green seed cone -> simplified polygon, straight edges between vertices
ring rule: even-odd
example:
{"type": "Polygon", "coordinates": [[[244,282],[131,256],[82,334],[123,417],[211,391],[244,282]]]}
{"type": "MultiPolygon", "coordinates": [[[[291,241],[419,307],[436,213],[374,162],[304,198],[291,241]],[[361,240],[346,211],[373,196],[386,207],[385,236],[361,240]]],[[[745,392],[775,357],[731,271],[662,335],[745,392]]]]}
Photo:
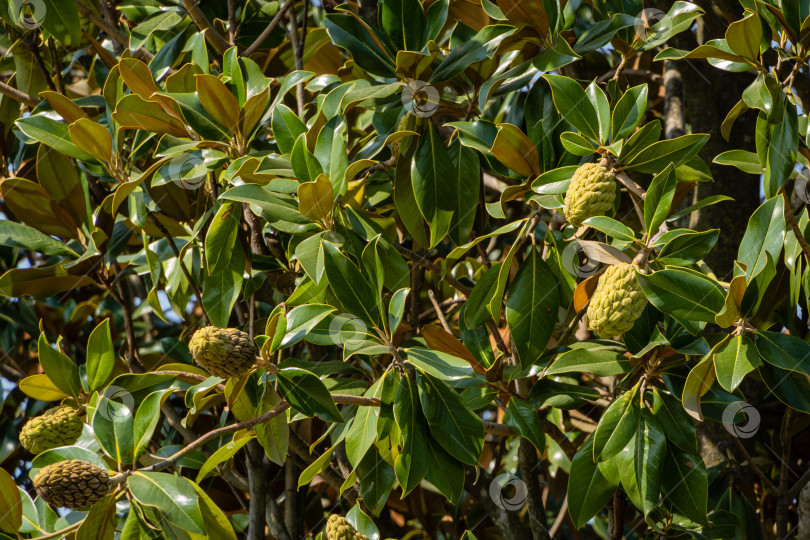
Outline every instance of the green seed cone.
{"type": "Polygon", "coordinates": [[[91,506],[100,500],[108,493],[110,486],[110,478],[107,471],[89,462],[75,459],[55,463],[44,467],[37,473],[33,480],[35,488],[39,496],[49,504],[57,507],[72,508],[83,508],[91,506]]]}
{"type": "Polygon", "coordinates": [[[189,346],[192,356],[196,363],[208,371],[211,375],[222,378],[237,378],[247,373],[254,364],[258,351],[253,341],[247,333],[232,328],[224,329],[211,326],[207,326],[196,331],[190,341],[189,346]]]}
{"type": "Polygon", "coordinates": [[[34,455],[56,447],[72,445],[77,441],[82,432],[83,423],[77,410],[69,406],[62,406],[48,409],[43,415],[30,419],[23,427],[20,433],[20,441],[23,447],[34,455]]]}
{"type": "Polygon", "coordinates": [[[366,536],[357,531],[345,518],[337,514],[332,514],[329,518],[326,527],[326,534],[327,540],[369,540],[366,536]]]}
{"type": "Polygon", "coordinates": [[[597,163],[589,163],[581,166],[575,171],[564,199],[564,215],[571,225],[577,228],[581,226],[583,221],[591,217],[604,215],[612,209],[616,195],[617,186],[613,173],[597,163]]]}
{"type": "Polygon", "coordinates": [[[620,335],[632,328],[636,320],[642,313],[647,303],[647,299],[642,290],[636,277],[637,265],[624,263],[611,266],[599,277],[596,289],[589,303],[587,313],[590,329],[605,337],[610,337],[620,335]]]}

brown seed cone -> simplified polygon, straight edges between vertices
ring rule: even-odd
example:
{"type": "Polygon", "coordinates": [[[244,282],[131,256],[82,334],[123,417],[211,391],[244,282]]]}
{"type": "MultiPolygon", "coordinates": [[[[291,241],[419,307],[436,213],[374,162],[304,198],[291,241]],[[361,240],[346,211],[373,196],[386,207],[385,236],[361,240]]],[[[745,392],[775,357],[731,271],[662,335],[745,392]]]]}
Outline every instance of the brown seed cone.
{"type": "Polygon", "coordinates": [[[75,459],[55,463],[44,467],[36,474],[33,480],[35,488],[39,496],[49,504],[54,506],[74,509],[87,507],[91,506],[100,500],[108,493],[110,486],[110,478],[107,471],[87,461],[75,459]]]}

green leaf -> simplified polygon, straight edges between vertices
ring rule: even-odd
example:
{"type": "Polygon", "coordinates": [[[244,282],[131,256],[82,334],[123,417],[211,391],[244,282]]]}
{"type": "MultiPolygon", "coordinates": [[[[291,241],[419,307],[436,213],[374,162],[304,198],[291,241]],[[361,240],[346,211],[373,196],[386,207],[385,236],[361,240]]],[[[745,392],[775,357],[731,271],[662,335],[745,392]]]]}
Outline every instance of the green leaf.
{"type": "Polygon", "coordinates": [[[228,518],[219,506],[208,495],[200,486],[194,483],[190,483],[198,498],[198,504],[203,518],[206,537],[227,540],[238,540],[232,525],[228,518]]]}
{"type": "Polygon", "coordinates": [[[513,33],[515,29],[506,25],[489,25],[481,29],[472,39],[468,40],[453,48],[434,71],[429,80],[431,84],[447,81],[461,73],[472,64],[492,56],[502,41],[513,33]]]}
{"type": "Polygon", "coordinates": [[[255,434],[246,434],[237,432],[233,440],[224,445],[219,447],[205,462],[198,472],[195,482],[199,483],[208,476],[210,472],[214,470],[218,465],[229,460],[243,447],[249,442],[255,438],[255,434]]]}
{"type": "Polygon", "coordinates": [[[680,230],[682,233],[668,241],[660,249],[658,256],[656,260],[665,264],[674,265],[687,266],[704,258],[709,251],[716,243],[720,234],[720,229],[712,229],[712,230],[701,232],[697,232],[685,230],[680,230]]]}
{"type": "Polygon", "coordinates": [[[810,376],[810,344],[792,335],[775,332],[757,331],[755,342],[757,350],[762,359],[776,367],[810,376]]]}
{"type": "Polygon", "coordinates": [[[77,397],[81,394],[83,390],[78,369],[72,360],[57,350],[50,346],[43,332],[38,339],[38,351],[39,361],[48,377],[58,389],[73,397],[77,397]]]}
{"type": "MultiPolygon", "coordinates": [[[[316,180],[319,176],[323,174],[323,169],[320,163],[312,152],[307,148],[306,135],[302,134],[296,140],[290,156],[290,163],[296,178],[301,183],[311,182],[316,180]]],[[[329,199],[326,203],[332,203],[329,199]]]]}
{"type": "Polygon", "coordinates": [[[668,165],[672,164],[676,167],[687,162],[696,155],[709,139],[709,135],[703,134],[690,134],[672,139],[656,142],[639,151],[634,155],[624,160],[620,159],[621,165],[636,172],[656,174],[668,165]]]}
{"type": "Polygon", "coordinates": [[[283,104],[280,104],[273,109],[271,125],[276,142],[282,154],[290,154],[299,136],[307,131],[306,126],[303,122],[293,111],[283,104]]]}
{"type": "Polygon", "coordinates": [[[399,50],[408,51],[419,51],[424,46],[423,34],[426,24],[426,20],[422,3],[418,0],[384,0],[379,3],[378,16],[380,27],[387,35],[399,50]]]}
{"type": "Polygon", "coordinates": [[[631,228],[616,220],[605,216],[595,216],[585,220],[583,223],[595,229],[621,241],[632,242],[636,241],[636,236],[634,232],[631,228]]]}
{"type": "Polygon", "coordinates": [[[417,373],[417,382],[422,408],[432,435],[450,455],[463,462],[472,465],[477,463],[483,448],[484,429],[481,419],[467,407],[457,392],[446,383],[420,370],[417,373]]]}
{"type": "Polygon", "coordinates": [[[90,390],[96,390],[102,387],[107,382],[113,371],[115,366],[115,355],[110,330],[110,320],[108,317],[98,325],[91,333],[88,339],[86,366],[88,383],[90,390]]]}
{"type": "Polygon", "coordinates": [[[591,142],[587,139],[578,133],[567,131],[560,134],[560,141],[567,152],[579,156],[589,156],[595,153],[598,147],[596,143],[591,142]]]}
{"type": "MultiPolygon", "coordinates": [[[[346,434],[345,444],[346,454],[350,463],[356,467],[377,438],[377,427],[379,415],[379,411],[374,407],[366,407],[360,406],[346,434]]],[[[382,384],[384,379],[380,378],[363,394],[367,397],[373,397],[380,398],[382,391],[382,384]]]]}
{"type": "MultiPolygon", "coordinates": [[[[57,0],[44,0],[39,4],[44,12],[41,14],[44,18],[39,21],[42,27],[64,44],[70,47],[78,47],[82,39],[81,26],[78,10],[75,3],[68,2],[64,2],[57,0]]],[[[34,9],[34,16],[38,17],[37,9],[34,9]]],[[[36,7],[38,5],[32,2],[31,4],[36,7]]],[[[21,2],[15,5],[22,5],[21,2]]],[[[10,3],[10,6],[16,4],[10,3]]]]}
{"type": "Polygon", "coordinates": [[[471,235],[479,199],[480,181],[480,167],[478,155],[472,150],[462,145],[459,140],[454,140],[449,146],[449,153],[453,166],[453,175],[447,181],[456,185],[452,190],[456,196],[449,231],[449,236],[455,244],[460,245],[468,241],[471,235]]]}
{"type": "Polygon", "coordinates": [[[166,473],[152,472],[136,472],[127,478],[127,484],[133,497],[141,504],[158,508],[168,521],[182,528],[197,534],[205,534],[205,524],[198,503],[198,497],[192,482],[182,477],[166,473]]]}
{"type": "Polygon", "coordinates": [[[769,142],[767,149],[767,157],[766,168],[763,180],[763,188],[766,198],[774,197],[787,181],[796,163],[799,137],[798,118],[796,107],[790,100],[785,99],[784,104],[785,108],[781,121],[770,123],[770,117],[768,126],[769,142]]]}
{"type": "Polygon", "coordinates": [[[765,172],[756,154],[745,150],[730,150],[720,154],[714,158],[713,162],[717,164],[724,165],[733,166],[745,173],[759,175],[765,172]]]}
{"type": "MultiPolygon", "coordinates": [[[[256,426],[255,430],[258,442],[262,445],[268,458],[274,463],[280,466],[284,464],[287,459],[287,455],[289,443],[289,426],[286,414],[278,414],[273,418],[256,426]]],[[[267,389],[260,405],[255,414],[263,414],[273,409],[282,403],[282,397],[273,389],[267,389]]],[[[247,412],[250,416],[253,413],[247,412]]]]}
{"type": "Polygon", "coordinates": [[[599,143],[606,144],[610,137],[610,107],[606,96],[602,90],[594,81],[586,88],[585,92],[588,99],[592,105],[597,115],[599,130],[599,143]]]}
{"type": "Polygon", "coordinates": [[[465,321],[468,327],[473,328],[482,324],[487,320],[491,318],[488,307],[496,292],[496,285],[499,277],[500,269],[503,263],[495,261],[489,269],[485,270],[474,286],[466,304],[464,313],[465,321]]]}
{"type": "Polygon", "coordinates": [[[50,237],[29,226],[11,221],[4,220],[0,222],[0,245],[35,251],[50,256],[66,256],[72,258],[77,258],[78,254],[61,242],[50,237]]]}
{"type": "Polygon", "coordinates": [[[393,335],[398,328],[403,318],[406,305],[406,301],[411,289],[408,287],[399,289],[392,294],[389,304],[388,313],[388,324],[389,330],[393,335]]]}
{"type": "Polygon", "coordinates": [[[428,436],[428,472],[426,478],[433,485],[446,497],[455,504],[459,499],[463,491],[465,474],[463,464],[448,454],[434,438],[428,436]]]}
{"type": "Polygon", "coordinates": [[[381,41],[373,30],[356,16],[342,13],[332,13],[326,15],[324,25],[333,43],[349,52],[358,66],[371,74],[381,77],[396,77],[395,70],[395,64],[389,53],[380,47],[381,41]]]}
{"type": "Polygon", "coordinates": [[[93,429],[97,440],[103,451],[115,461],[122,464],[132,463],[133,457],[134,425],[133,412],[127,404],[113,401],[105,397],[101,397],[98,402],[97,409],[93,416],[93,429]]]}
{"type": "Polygon", "coordinates": [[[236,247],[238,231],[241,221],[241,205],[229,201],[220,206],[216,214],[212,220],[205,238],[205,252],[208,275],[214,274],[223,270],[228,267],[232,254],[236,247]]]}
{"type": "Polygon", "coordinates": [[[594,433],[593,457],[595,461],[605,461],[615,456],[625,448],[634,436],[638,427],[641,412],[638,397],[638,385],[631,390],[624,393],[611,403],[602,417],[594,433]]]}
{"type": "Polygon", "coordinates": [[[245,261],[244,254],[240,245],[236,245],[232,253],[227,267],[216,273],[206,276],[203,283],[203,295],[202,302],[211,324],[221,327],[227,327],[231,312],[241,290],[243,281],[245,261]]]}
{"type": "Polygon", "coordinates": [[[696,272],[673,268],[658,271],[650,275],[637,274],[637,278],[647,297],[654,306],[661,311],[671,315],[684,326],[693,325],[695,321],[714,322],[716,314],[723,309],[725,301],[725,295],[721,286],[713,280],[696,272]]]}
{"type": "Polygon", "coordinates": [[[663,471],[661,487],[662,492],[678,509],[682,513],[694,522],[707,525],[708,478],[707,471],[702,459],[699,455],[684,453],[670,447],[663,471]]]}
{"type": "Polygon", "coordinates": [[[633,503],[646,515],[655,507],[659,500],[660,485],[664,467],[664,460],[667,447],[665,435],[658,421],[650,410],[643,406],[641,418],[637,431],[629,443],[616,457],[620,477],[623,488],[633,503]]]}
{"type": "Polygon", "coordinates": [[[601,473],[600,466],[593,460],[593,447],[594,437],[589,437],[578,450],[571,463],[570,474],[568,480],[568,510],[576,528],[580,528],[599,512],[612,497],[618,485],[618,481],[614,483],[601,473]]]}
{"type": "Polygon", "coordinates": [[[297,367],[284,367],[277,372],[277,379],[285,397],[292,406],[307,416],[317,416],[329,422],[345,422],[325,385],[315,374],[297,367]]]}
{"type": "Polygon", "coordinates": [[[580,84],[569,78],[557,75],[546,74],[543,77],[551,86],[554,103],[562,116],[583,135],[595,141],[600,141],[600,124],[597,112],[580,84]]]}
{"type": "Polygon", "coordinates": [[[152,392],[139,404],[135,415],[133,427],[133,462],[135,462],[146,449],[151,440],[160,419],[160,410],[162,405],[173,391],[173,388],[169,388],[152,392]]]}
{"type": "Polygon", "coordinates": [[[661,391],[657,388],[653,388],[653,413],[664,431],[668,440],[685,452],[696,453],[698,450],[695,426],[691,418],[686,414],[680,401],[670,393],[661,391]]]}
{"type": "Polygon", "coordinates": [[[357,476],[360,483],[361,494],[367,506],[377,515],[381,512],[392,490],[396,478],[394,470],[375,450],[367,453],[364,459],[357,468],[357,476]]]}
{"type": "Polygon", "coordinates": [[[624,138],[631,134],[643,118],[646,112],[648,90],[646,84],[633,87],[628,89],[617,102],[612,112],[611,126],[613,133],[610,141],[616,141],[624,138]]]}
{"type": "Polygon", "coordinates": [[[298,479],[298,486],[299,488],[311,482],[314,477],[324,471],[330,464],[331,457],[335,447],[333,446],[327,450],[302,471],[298,479]]]}
{"type": "Polygon", "coordinates": [[[644,201],[644,216],[645,226],[648,237],[652,237],[657,233],[660,226],[669,214],[671,207],[677,181],[674,167],[671,163],[659,174],[653,178],[644,201]]]}
{"type": "Polygon", "coordinates": [[[755,61],[759,55],[760,49],[760,42],[763,35],[762,26],[758,16],[755,13],[747,12],[747,16],[741,20],[731,23],[726,31],[726,41],[730,49],[735,53],[749,60],[755,61]]]}
{"type": "Polygon", "coordinates": [[[93,161],[92,156],[80,150],[72,141],[69,135],[68,125],[62,122],[57,121],[42,115],[34,115],[23,118],[17,119],[16,124],[24,134],[54,149],[63,154],[73,158],[85,161],[93,161]]]}
{"type": "Polygon", "coordinates": [[[535,363],[543,354],[554,329],[560,303],[558,283],[538,250],[533,248],[519,269],[509,289],[509,293],[506,303],[506,318],[522,367],[527,367],[535,363]]]}
{"type": "Polygon", "coordinates": [[[562,354],[554,361],[547,371],[548,375],[576,372],[587,372],[599,376],[608,376],[617,375],[629,372],[631,368],[630,360],[619,350],[611,346],[598,345],[598,346],[586,348],[578,347],[562,354]]]}
{"type": "Polygon", "coordinates": [[[733,392],[740,384],[746,375],[762,364],[752,339],[745,335],[739,335],[733,337],[715,350],[714,355],[715,370],[717,379],[721,386],[729,392],[733,392]]]}
{"type": "Polygon", "coordinates": [[[545,434],[543,430],[538,411],[535,408],[532,403],[513,396],[507,406],[507,412],[504,419],[507,425],[520,435],[528,440],[542,453],[545,448],[545,434]]]}
{"type": "Polygon", "coordinates": [[[446,353],[425,348],[419,347],[410,347],[405,350],[407,361],[422,370],[437,378],[444,380],[458,380],[475,376],[472,368],[468,362],[446,353]]]}
{"type": "Polygon", "coordinates": [[[774,261],[778,260],[781,252],[785,237],[784,197],[778,196],[765,201],[754,213],[749,220],[747,228],[739,247],[738,261],[746,267],[746,274],[749,278],[759,273],[767,264],[766,252],[770,254],[774,261]]]}
{"type": "Polygon", "coordinates": [[[434,246],[443,239],[450,229],[454,211],[458,205],[458,185],[447,180],[454,177],[451,157],[434,126],[429,122],[427,131],[422,135],[413,157],[411,165],[411,172],[414,196],[420,211],[430,227],[430,247],[434,246]]]}
{"type": "Polygon", "coordinates": [[[342,253],[337,246],[328,241],[323,241],[325,275],[328,280],[330,288],[345,310],[360,317],[367,323],[373,325],[380,325],[380,314],[377,308],[376,295],[373,287],[366,277],[355,264],[342,253]]]}
{"type": "Polygon", "coordinates": [[[280,347],[288,347],[298,342],[306,337],[309,332],[331,313],[335,311],[335,308],[324,304],[307,304],[293,308],[290,312],[286,314],[286,331],[280,343],[280,347]]]}
{"type": "Polygon", "coordinates": [[[411,376],[407,372],[400,382],[394,403],[393,410],[395,420],[400,429],[402,440],[402,450],[397,456],[394,465],[396,476],[402,487],[402,495],[403,499],[425,477],[428,471],[427,438],[427,431],[424,417],[420,409],[418,391],[416,382],[411,380],[411,376]]]}

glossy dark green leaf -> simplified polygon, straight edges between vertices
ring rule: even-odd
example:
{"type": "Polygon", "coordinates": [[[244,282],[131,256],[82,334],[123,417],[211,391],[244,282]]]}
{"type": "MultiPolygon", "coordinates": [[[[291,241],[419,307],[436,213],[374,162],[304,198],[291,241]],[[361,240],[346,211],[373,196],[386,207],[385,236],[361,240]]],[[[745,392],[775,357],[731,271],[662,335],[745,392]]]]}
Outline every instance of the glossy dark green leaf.
{"type": "Polygon", "coordinates": [[[455,140],[450,144],[449,153],[453,167],[452,166],[453,176],[445,180],[456,185],[453,191],[457,198],[454,202],[453,212],[448,234],[455,244],[460,245],[469,242],[478,206],[480,185],[480,166],[478,157],[474,151],[462,145],[459,140],[455,140]]]}
{"type": "Polygon", "coordinates": [[[696,523],[707,524],[708,477],[706,468],[701,457],[695,454],[687,454],[671,447],[667,453],[666,461],[663,471],[661,487],[665,497],[671,501],[677,508],[681,512],[696,523]]]}
{"type": "Polygon", "coordinates": [[[746,375],[762,364],[753,341],[746,335],[733,337],[714,351],[715,370],[718,382],[729,392],[733,392],[742,381],[746,375]]]}
{"type": "Polygon", "coordinates": [[[298,117],[295,113],[283,104],[280,104],[273,109],[272,118],[272,123],[273,133],[277,144],[282,154],[287,154],[291,153],[295,143],[299,136],[306,132],[306,126],[298,117]]]}
{"type": "Polygon", "coordinates": [[[638,85],[627,90],[622,96],[616,104],[612,112],[611,124],[612,132],[612,142],[621,139],[631,134],[643,118],[646,112],[648,90],[646,85],[638,85]]]}
{"type": "Polygon", "coordinates": [[[646,296],[655,307],[663,312],[671,315],[682,324],[697,321],[714,322],[715,315],[722,310],[725,302],[725,295],[721,286],[716,282],[695,272],[673,268],[658,271],[650,275],[637,274],[638,280],[642,287],[646,296]]]}
{"type": "Polygon", "coordinates": [[[376,295],[373,286],[353,262],[340,252],[339,248],[330,242],[324,240],[323,244],[324,254],[324,269],[331,289],[342,305],[347,311],[360,317],[369,324],[378,325],[380,321],[380,314],[377,308],[376,295]]]}
{"type": "Polygon", "coordinates": [[[380,27],[387,35],[399,50],[419,51],[424,45],[423,36],[426,24],[425,14],[421,2],[417,0],[384,0],[379,3],[378,16],[380,27]]]}
{"type": "MultiPolygon", "coordinates": [[[[346,453],[350,463],[355,466],[359,463],[369,449],[373,444],[377,437],[377,428],[379,413],[374,407],[358,407],[357,411],[349,429],[346,433],[345,445],[346,453]]],[[[379,398],[381,394],[383,380],[381,377],[363,394],[367,397],[374,397],[379,398]]]]}
{"type": "Polygon", "coordinates": [[[695,426],[693,421],[685,412],[679,399],[667,392],[653,387],[653,413],[664,431],[668,440],[685,452],[694,453],[698,451],[695,426]]]}
{"type": "Polygon", "coordinates": [[[769,363],[763,363],[759,368],[758,372],[772,394],[784,404],[804,413],[810,413],[810,383],[805,376],[796,372],[782,369],[774,366],[769,363]]]}
{"type": "Polygon", "coordinates": [[[434,246],[443,239],[450,229],[454,213],[458,208],[460,202],[458,190],[459,184],[447,180],[454,177],[452,160],[448,151],[432,124],[421,137],[411,164],[411,173],[414,196],[420,211],[430,227],[430,247],[434,246]]]}
{"type": "Polygon", "coordinates": [[[678,235],[666,242],[659,252],[657,260],[665,264],[686,266],[703,259],[710,250],[716,243],[720,234],[720,229],[713,229],[708,231],[698,232],[683,230],[683,234],[678,235]]]}
{"type": "Polygon", "coordinates": [[[98,402],[97,409],[93,416],[93,429],[96,439],[104,452],[117,463],[127,464],[133,462],[134,418],[134,412],[129,407],[133,404],[124,399],[122,404],[102,396],[98,402]]]}
{"type": "Polygon", "coordinates": [[[562,116],[583,135],[595,141],[599,140],[600,127],[597,112],[589,100],[584,89],[575,81],[569,78],[557,75],[545,75],[544,78],[551,86],[554,102],[562,116]]]}
{"type": "Polygon", "coordinates": [[[667,446],[664,431],[651,411],[645,407],[642,410],[638,429],[627,446],[616,456],[617,463],[622,486],[633,504],[647,514],[653,509],[658,502],[662,476],[664,471],[667,446]]]}
{"type": "Polygon", "coordinates": [[[372,28],[360,21],[359,17],[343,13],[331,13],[326,16],[324,25],[332,40],[336,45],[349,51],[357,65],[372,74],[382,77],[395,77],[395,61],[391,54],[386,50],[380,47],[381,41],[372,28]]]}
{"type": "Polygon", "coordinates": [[[365,503],[371,511],[377,514],[382,510],[392,490],[396,478],[394,470],[376,451],[369,451],[357,468],[357,477],[359,481],[361,493],[365,503]]]}
{"type": "Polygon", "coordinates": [[[88,340],[86,366],[88,383],[90,390],[96,390],[104,385],[112,374],[115,364],[115,354],[110,332],[110,319],[106,319],[91,332],[88,340]]]}
{"type": "Polygon", "coordinates": [[[535,407],[541,407],[544,405],[562,409],[570,409],[577,408],[585,404],[589,401],[596,401],[602,397],[598,390],[586,386],[573,384],[562,382],[546,377],[538,381],[533,385],[529,395],[529,399],[535,407]]]}
{"type": "Polygon", "coordinates": [[[611,346],[598,345],[588,347],[580,346],[562,354],[555,360],[547,371],[548,374],[557,374],[575,372],[587,372],[599,376],[605,376],[618,375],[630,371],[631,367],[629,359],[619,350],[611,346]]]}
{"type": "Polygon", "coordinates": [[[417,371],[417,383],[422,409],[433,437],[453,457],[465,463],[472,465],[477,463],[483,447],[484,430],[482,420],[467,407],[457,392],[442,381],[422,371],[417,371]]]}
{"type": "Polygon", "coordinates": [[[677,181],[675,173],[674,167],[671,163],[660,173],[653,178],[644,201],[644,216],[645,226],[648,237],[652,237],[657,233],[660,226],[665,220],[670,211],[677,181]]]}
{"type": "Polygon", "coordinates": [[[221,270],[205,277],[203,283],[203,306],[212,324],[221,327],[227,327],[231,312],[241,290],[244,274],[245,256],[240,245],[236,245],[231,255],[227,266],[221,270]]]}
{"type": "Polygon", "coordinates": [[[568,511],[576,527],[580,528],[600,511],[610,499],[618,486],[618,480],[613,484],[600,470],[600,466],[595,463],[593,457],[593,445],[594,437],[590,436],[580,447],[572,460],[568,482],[568,511]]]}
{"type": "Polygon", "coordinates": [[[699,134],[688,134],[677,138],[656,142],[639,151],[631,159],[620,160],[621,164],[631,170],[643,173],[657,173],[670,164],[676,167],[688,161],[698,153],[708,140],[709,135],[699,134]]]}
{"type": "Polygon", "coordinates": [[[439,443],[432,437],[428,437],[428,472],[426,478],[432,484],[445,496],[452,502],[456,503],[459,499],[463,491],[465,474],[464,469],[464,465],[445,451],[439,443]]]}
{"type": "Polygon", "coordinates": [[[611,403],[600,420],[594,435],[593,457],[595,461],[605,461],[615,456],[625,448],[634,436],[638,428],[641,412],[637,385],[633,389],[624,393],[611,403]]]}
{"type": "Polygon", "coordinates": [[[504,421],[517,433],[528,440],[542,453],[545,448],[545,436],[540,419],[539,414],[532,403],[513,396],[509,401],[504,421]]]}
{"type": "Polygon", "coordinates": [[[329,422],[345,422],[324,383],[313,373],[297,367],[286,367],[277,371],[277,379],[285,397],[295,409],[308,416],[317,416],[329,422]]]}
{"type": "Polygon", "coordinates": [[[554,329],[560,302],[558,283],[537,249],[533,248],[519,269],[509,288],[509,293],[506,303],[506,318],[522,366],[527,367],[535,363],[543,353],[554,329]]]}
{"type": "Polygon", "coordinates": [[[810,376],[810,344],[792,335],[777,332],[757,331],[755,341],[756,347],[763,360],[779,368],[804,374],[810,376]]]}
{"type": "Polygon", "coordinates": [[[428,471],[428,454],[427,427],[421,410],[416,381],[411,380],[410,375],[406,375],[400,382],[393,408],[395,420],[400,429],[402,440],[402,450],[398,455],[394,464],[394,469],[403,491],[403,496],[412,490],[424,478],[428,471]]]}
{"type": "Polygon", "coordinates": [[[141,504],[158,508],[168,521],[189,531],[199,534],[204,534],[205,530],[204,521],[198,503],[198,497],[193,487],[193,483],[185,478],[167,473],[153,472],[136,472],[127,478],[127,485],[134,498],[141,504]]]}
{"type": "Polygon", "coordinates": [[[785,100],[784,106],[785,108],[782,120],[774,124],[768,123],[769,139],[766,168],[763,180],[763,190],[767,198],[775,197],[780,189],[787,181],[796,163],[799,138],[798,118],[795,105],[789,100],[785,100]]]}

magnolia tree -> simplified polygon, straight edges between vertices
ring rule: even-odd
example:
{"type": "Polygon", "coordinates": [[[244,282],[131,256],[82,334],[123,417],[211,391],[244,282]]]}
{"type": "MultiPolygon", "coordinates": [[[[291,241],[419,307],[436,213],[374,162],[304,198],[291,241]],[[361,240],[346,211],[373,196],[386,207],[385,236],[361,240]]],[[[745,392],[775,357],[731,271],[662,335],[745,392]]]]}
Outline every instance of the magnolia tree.
{"type": "Polygon", "coordinates": [[[551,0],[367,0],[353,2],[194,0],[5,0],[0,7],[0,272],[0,390],[0,538],[231,538],[318,539],[810,538],[810,395],[808,159],[810,4],[794,0],[668,2],[551,0]]]}

